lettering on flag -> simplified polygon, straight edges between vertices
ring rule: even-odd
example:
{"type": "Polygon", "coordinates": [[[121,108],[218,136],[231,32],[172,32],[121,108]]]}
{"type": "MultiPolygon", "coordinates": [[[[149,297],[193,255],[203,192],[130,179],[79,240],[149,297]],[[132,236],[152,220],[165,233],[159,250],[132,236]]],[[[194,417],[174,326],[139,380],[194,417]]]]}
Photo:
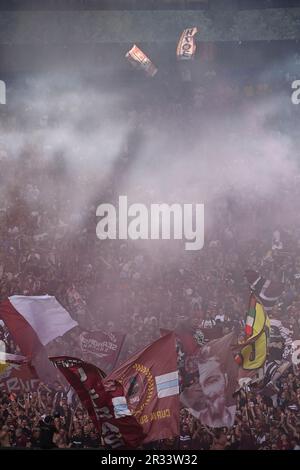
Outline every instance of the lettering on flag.
{"type": "Polygon", "coordinates": [[[191,28],[185,29],[181,35],[177,48],[177,58],[180,60],[188,60],[193,59],[196,51],[196,46],[195,39],[194,37],[197,32],[198,31],[196,27],[191,28]]]}
{"type": "Polygon", "coordinates": [[[105,380],[118,380],[123,386],[129,409],[141,425],[146,436],[143,442],[149,442],[178,436],[179,432],[179,390],[176,345],[175,334],[171,332],[162,337],[142,350],[136,353],[124,363],[111,373],[105,380]]]}
{"type": "Polygon", "coordinates": [[[98,331],[87,332],[89,331],[83,331],[79,336],[79,343],[83,354],[81,359],[88,361],[95,363],[94,364],[107,372],[111,371],[115,365],[118,359],[125,337],[125,335],[118,333],[109,333],[98,331]]]}
{"type": "Polygon", "coordinates": [[[122,385],[116,381],[109,380],[104,384],[103,379],[105,374],[95,366],[76,358],[63,356],[51,358],[52,362],[62,373],[76,392],[81,402],[88,412],[96,428],[102,436],[104,442],[107,447],[112,449],[121,448],[135,448],[140,445],[144,437],[141,427],[136,420],[131,414],[128,408],[122,385]]]}
{"type": "Polygon", "coordinates": [[[133,47],[126,53],[126,57],[133,66],[144,70],[149,76],[154,77],[158,70],[156,67],[143,51],[135,45],[133,45],[133,47]]]}
{"type": "Polygon", "coordinates": [[[37,391],[40,381],[33,367],[31,367],[27,364],[22,364],[12,363],[6,362],[5,370],[3,367],[0,377],[0,391],[10,394],[11,393],[26,393],[30,392],[37,391]]]}

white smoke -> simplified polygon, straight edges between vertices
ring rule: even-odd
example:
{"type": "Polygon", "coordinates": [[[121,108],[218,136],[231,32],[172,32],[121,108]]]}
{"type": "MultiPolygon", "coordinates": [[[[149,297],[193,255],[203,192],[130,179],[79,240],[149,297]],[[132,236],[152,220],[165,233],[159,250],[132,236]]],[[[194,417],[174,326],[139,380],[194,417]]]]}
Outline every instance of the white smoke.
{"type": "MultiPolygon", "coordinates": [[[[217,198],[223,198],[226,209],[226,197],[235,198],[238,203],[263,199],[267,202],[278,195],[283,182],[286,188],[289,181],[294,184],[297,171],[297,164],[294,158],[295,144],[293,137],[278,131],[271,120],[280,118],[284,97],[263,99],[259,103],[246,105],[235,110],[220,109],[219,115],[181,107],[177,113],[162,111],[151,103],[153,97],[149,96],[142,113],[134,111],[135,90],[117,90],[100,81],[97,85],[88,85],[85,80],[58,74],[28,80],[26,94],[22,89],[15,97],[15,114],[1,139],[1,153],[14,160],[19,168],[17,185],[22,185],[22,166],[27,160],[22,158],[26,152],[36,155],[35,160],[38,167],[51,172],[58,162],[66,176],[66,186],[59,182],[59,170],[56,178],[52,176],[39,195],[40,201],[44,198],[48,206],[53,194],[57,195],[57,184],[61,193],[61,214],[65,217],[68,211],[77,213],[76,225],[84,224],[86,207],[91,203],[110,202],[114,201],[97,201],[97,193],[101,198],[115,172],[115,165],[127,155],[127,164],[119,182],[119,194],[128,195],[129,202],[204,203],[209,208],[217,198]],[[130,153],[130,138],[133,142],[134,158],[130,153]]],[[[9,180],[2,183],[2,198],[7,198],[8,188],[13,182],[9,180]]],[[[209,227],[214,225],[213,212],[208,211],[206,221],[209,227]]],[[[270,226],[277,221],[276,215],[268,214],[270,226]]],[[[285,213],[287,218],[298,209],[294,206],[285,213]]],[[[240,214],[245,223],[250,214],[240,214]]],[[[147,89],[155,95],[155,87],[147,89]]]]}

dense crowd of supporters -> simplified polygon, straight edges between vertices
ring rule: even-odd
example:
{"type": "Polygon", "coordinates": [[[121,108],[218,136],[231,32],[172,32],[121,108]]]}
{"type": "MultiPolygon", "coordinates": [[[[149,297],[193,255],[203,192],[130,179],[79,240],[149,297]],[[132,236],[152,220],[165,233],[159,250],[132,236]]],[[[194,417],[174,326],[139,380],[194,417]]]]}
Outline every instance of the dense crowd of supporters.
{"type": "MultiPolygon", "coordinates": [[[[276,192],[257,199],[255,192],[219,194],[209,206],[214,223],[207,229],[204,249],[191,254],[182,250],[164,253],[165,246],[158,243],[146,250],[140,245],[128,240],[98,240],[95,234],[95,207],[100,202],[98,193],[78,214],[66,196],[65,187],[76,186],[79,199],[91,182],[89,175],[72,180],[63,154],[55,155],[52,161],[41,157],[42,148],[27,144],[17,155],[12,157],[6,148],[0,146],[0,186],[6,190],[1,195],[0,220],[0,301],[13,294],[32,295],[53,294],[83,328],[126,333],[126,339],[119,361],[160,336],[160,328],[173,329],[188,321],[192,328],[203,330],[206,339],[221,337],[234,329],[238,332],[243,328],[249,290],[243,274],[245,268],[254,269],[269,278],[284,281],[285,290],[272,314],[300,339],[300,223],[292,206],[300,197],[300,172],[285,181],[284,176],[276,192]],[[275,230],[281,235],[282,247],[278,249],[271,245],[275,230]],[[286,206],[292,211],[282,219],[286,206]]],[[[277,383],[278,391],[274,400],[253,391],[241,391],[237,397],[238,409],[234,428],[212,429],[202,425],[183,407],[181,411],[180,437],[151,444],[153,448],[175,449],[300,449],[300,379],[290,368],[277,383]]],[[[58,384],[54,387],[42,383],[36,392],[15,394],[0,393],[0,447],[43,447],[76,448],[101,447],[101,441],[86,411],[58,384]]],[[[118,182],[130,163],[130,149],[125,148],[115,174],[108,179],[101,198],[118,196],[118,182]]],[[[0,339],[6,343],[6,352],[17,353],[18,349],[3,324],[0,324],[0,339]]],[[[71,343],[65,343],[65,354],[77,355],[71,343]]]]}
{"type": "MultiPolygon", "coordinates": [[[[300,402],[300,379],[289,372],[280,380],[276,403],[270,398],[257,393],[241,391],[237,401],[238,407],[235,423],[231,429],[223,428],[213,429],[203,425],[189,414],[187,410],[182,407],[181,414],[180,436],[176,439],[170,439],[149,444],[147,448],[160,449],[187,449],[200,450],[245,449],[300,450],[300,422],[299,418],[300,402]]],[[[42,383],[37,392],[14,394],[1,393],[0,416],[0,447],[35,448],[103,448],[99,437],[87,413],[78,402],[70,401],[66,391],[59,386],[50,388],[42,383]]]]}

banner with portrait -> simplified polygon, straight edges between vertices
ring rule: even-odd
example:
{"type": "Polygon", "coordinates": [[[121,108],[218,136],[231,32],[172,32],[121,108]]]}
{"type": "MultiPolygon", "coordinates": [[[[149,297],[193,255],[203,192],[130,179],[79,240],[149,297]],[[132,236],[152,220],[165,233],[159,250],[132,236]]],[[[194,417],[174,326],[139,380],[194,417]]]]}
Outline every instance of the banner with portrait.
{"type": "Polygon", "coordinates": [[[231,347],[235,340],[234,333],[230,333],[222,338],[211,341],[200,348],[195,355],[189,356],[186,360],[186,366],[191,378],[191,385],[184,388],[180,395],[181,404],[196,418],[204,425],[211,427],[231,427],[235,421],[236,404],[236,400],[233,396],[237,388],[238,367],[233,358],[231,347]]]}

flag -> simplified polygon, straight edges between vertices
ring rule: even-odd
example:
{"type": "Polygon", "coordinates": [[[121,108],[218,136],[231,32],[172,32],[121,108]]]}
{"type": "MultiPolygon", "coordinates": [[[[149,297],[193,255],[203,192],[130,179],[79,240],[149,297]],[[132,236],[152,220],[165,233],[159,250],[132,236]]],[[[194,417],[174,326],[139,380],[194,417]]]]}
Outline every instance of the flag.
{"type": "Polygon", "coordinates": [[[135,448],[140,445],[144,437],[141,427],[133,416],[128,408],[122,385],[115,381],[108,381],[104,383],[103,379],[105,375],[102,371],[95,366],[76,358],[63,356],[61,357],[52,357],[51,360],[64,376],[77,393],[82,404],[86,409],[96,428],[102,437],[106,447],[113,449],[120,448],[135,448]]]}
{"type": "Polygon", "coordinates": [[[180,39],[177,46],[177,58],[180,60],[188,60],[193,58],[195,54],[196,49],[196,45],[194,37],[197,32],[198,31],[196,27],[191,28],[185,29],[181,35],[180,39]]]}
{"type": "Polygon", "coordinates": [[[0,340],[0,373],[1,379],[0,384],[0,388],[9,394],[13,392],[15,393],[24,390],[35,390],[36,382],[40,383],[34,369],[29,363],[28,359],[26,357],[5,352],[6,347],[4,342],[0,340]]]}
{"type": "Polygon", "coordinates": [[[136,353],[124,363],[116,370],[111,373],[105,380],[116,380],[122,383],[124,388],[129,408],[142,426],[146,436],[144,442],[149,442],[164,439],[171,438],[179,435],[179,386],[175,334],[172,332],[162,337],[142,350],[136,353]]]}
{"type": "Polygon", "coordinates": [[[7,364],[23,364],[28,362],[28,360],[26,357],[18,355],[8,353],[1,351],[0,354],[0,363],[7,364]]]}
{"type": "Polygon", "coordinates": [[[283,361],[275,360],[266,363],[264,371],[264,376],[262,381],[259,385],[259,389],[260,393],[267,395],[272,395],[280,390],[276,388],[276,383],[281,376],[288,370],[291,365],[291,361],[281,360],[283,361]]]}
{"type": "Polygon", "coordinates": [[[282,359],[285,348],[285,340],[282,335],[280,331],[280,325],[282,328],[282,323],[279,321],[272,318],[270,320],[270,333],[268,353],[268,360],[271,361],[275,361],[280,360],[282,359]]]}
{"type": "Polygon", "coordinates": [[[0,317],[4,322],[16,344],[20,347],[22,354],[29,358],[36,356],[39,351],[43,350],[43,347],[59,336],[63,336],[68,331],[78,325],[70,316],[68,312],[62,307],[54,297],[46,295],[44,296],[13,296],[0,303],[0,317]]]}
{"type": "Polygon", "coordinates": [[[281,321],[272,317],[270,320],[270,329],[269,352],[269,360],[281,360],[282,358],[286,359],[290,356],[292,345],[293,340],[292,335],[293,337],[293,331],[289,330],[288,328],[284,327],[281,321]]]}
{"type": "Polygon", "coordinates": [[[266,311],[271,310],[274,306],[283,292],[284,288],[284,284],[280,282],[276,281],[267,280],[257,272],[253,270],[246,270],[245,275],[250,285],[250,288],[263,305],[266,311]]]}
{"type": "Polygon", "coordinates": [[[248,312],[246,317],[245,332],[245,337],[239,345],[236,345],[232,348],[241,350],[236,357],[236,361],[244,370],[255,370],[261,368],[264,364],[266,360],[269,334],[270,330],[270,321],[262,305],[256,298],[254,294],[251,293],[248,312]]]}
{"type": "Polygon", "coordinates": [[[284,328],[281,321],[272,318],[270,321],[269,337],[267,347],[267,359],[260,368],[247,371],[241,368],[239,371],[239,382],[241,386],[245,383],[254,385],[259,392],[269,396],[274,395],[279,390],[276,390],[276,382],[281,376],[291,365],[292,343],[291,332],[286,328],[284,328]]]}
{"type": "Polygon", "coordinates": [[[93,364],[107,373],[111,372],[117,362],[126,335],[115,332],[91,331],[84,330],[79,327],[72,329],[63,336],[65,342],[53,341],[47,346],[48,356],[76,355],[77,358],[93,364]]]}
{"type": "Polygon", "coordinates": [[[90,361],[98,367],[102,369],[107,373],[113,369],[118,359],[126,335],[119,333],[113,333],[97,331],[82,331],[79,335],[79,342],[82,353],[82,359],[86,361],[90,361]]]}
{"type": "Polygon", "coordinates": [[[263,381],[264,377],[265,369],[263,365],[262,367],[254,370],[246,370],[240,367],[238,371],[238,382],[239,386],[236,391],[236,393],[237,393],[246,386],[257,384],[261,383],[263,381]]]}
{"type": "Polygon", "coordinates": [[[293,341],[292,345],[291,354],[291,359],[293,366],[293,371],[295,375],[299,377],[300,373],[300,339],[293,341]]]}
{"type": "Polygon", "coordinates": [[[36,391],[40,383],[39,377],[38,377],[34,367],[31,366],[23,356],[18,356],[7,354],[5,358],[1,353],[0,364],[0,393],[3,392],[8,394],[15,393],[15,394],[26,393],[36,391]]]}
{"type": "MultiPolygon", "coordinates": [[[[197,372],[197,366],[195,369],[194,359],[197,355],[199,348],[205,344],[210,340],[220,338],[221,334],[220,333],[219,328],[201,328],[195,327],[190,321],[184,321],[179,324],[175,330],[173,330],[176,338],[177,360],[179,370],[180,382],[181,386],[189,386],[197,372]]],[[[162,336],[165,334],[170,333],[170,330],[162,329],[161,327],[160,332],[162,336]]]]}
{"type": "Polygon", "coordinates": [[[3,356],[5,353],[6,349],[6,345],[4,341],[0,340],[0,375],[6,368],[6,363],[3,357],[3,356]],[[2,358],[1,360],[1,356],[2,354],[2,358]]]}
{"type": "Polygon", "coordinates": [[[29,361],[25,358],[27,357],[7,353],[2,351],[0,351],[0,374],[6,370],[9,366],[11,364],[24,364],[28,362],[29,361]]]}
{"type": "Polygon", "coordinates": [[[181,349],[185,354],[192,355],[196,353],[200,346],[204,344],[205,339],[204,337],[203,330],[197,329],[193,329],[191,325],[187,322],[183,322],[174,330],[169,330],[161,328],[160,331],[161,337],[173,331],[175,334],[176,340],[179,341],[181,349]]]}
{"type": "Polygon", "coordinates": [[[234,424],[236,408],[236,403],[233,394],[237,388],[238,366],[233,360],[231,347],[235,334],[233,332],[223,337],[212,341],[200,348],[195,356],[189,356],[190,367],[190,371],[194,370],[194,379],[191,385],[183,389],[180,395],[180,400],[183,406],[187,408],[190,413],[204,425],[212,427],[230,427],[234,424]]]}
{"type": "Polygon", "coordinates": [[[148,75],[152,77],[156,74],[158,70],[151,60],[147,57],[145,53],[135,45],[133,45],[133,47],[126,53],[126,57],[134,67],[137,67],[144,70],[148,75]]]}

